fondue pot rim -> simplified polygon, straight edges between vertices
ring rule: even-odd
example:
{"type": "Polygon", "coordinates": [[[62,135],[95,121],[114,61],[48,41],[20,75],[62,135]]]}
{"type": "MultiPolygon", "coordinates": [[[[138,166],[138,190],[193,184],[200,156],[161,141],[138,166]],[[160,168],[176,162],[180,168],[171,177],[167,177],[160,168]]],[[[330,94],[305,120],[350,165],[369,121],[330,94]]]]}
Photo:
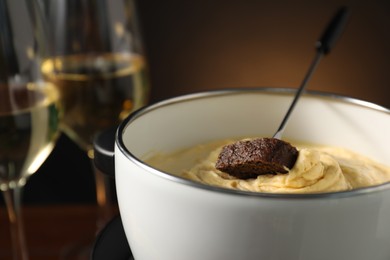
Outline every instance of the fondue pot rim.
{"type": "MultiPolygon", "coordinates": [[[[220,187],[213,186],[186,179],[157,169],[145,163],[130,152],[126,147],[123,140],[122,135],[128,125],[139,117],[152,111],[159,108],[177,103],[181,103],[190,100],[202,99],[211,97],[232,95],[243,94],[258,93],[285,95],[291,95],[295,93],[296,89],[291,88],[269,87],[251,87],[249,88],[236,88],[213,90],[188,94],[164,100],[139,109],[128,116],[119,126],[116,132],[115,142],[120,152],[124,154],[126,158],[139,167],[144,169],[151,174],[161,177],[174,182],[205,190],[216,192],[224,194],[264,198],[285,199],[309,199],[342,198],[349,197],[387,190],[390,190],[390,182],[372,186],[345,191],[316,193],[303,194],[289,193],[273,193],[245,191],[220,187]]],[[[371,109],[388,114],[390,115],[390,109],[384,107],[368,101],[332,93],[318,91],[308,90],[302,95],[324,99],[337,100],[341,102],[371,109]]]]}

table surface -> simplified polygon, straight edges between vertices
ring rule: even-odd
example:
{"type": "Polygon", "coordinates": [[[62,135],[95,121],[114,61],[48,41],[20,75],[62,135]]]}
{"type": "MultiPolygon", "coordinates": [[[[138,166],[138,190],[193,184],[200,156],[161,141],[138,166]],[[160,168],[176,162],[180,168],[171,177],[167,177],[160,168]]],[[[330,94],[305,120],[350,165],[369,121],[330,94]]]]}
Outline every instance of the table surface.
{"type": "MultiPolygon", "coordinates": [[[[26,238],[31,260],[44,260],[61,259],[65,260],[72,259],[88,259],[91,246],[86,246],[93,244],[95,238],[98,231],[97,226],[97,206],[93,204],[74,204],[69,205],[32,205],[23,207],[23,216],[26,232],[26,238]],[[79,255],[84,255],[84,257],[79,257],[79,255]]],[[[0,259],[12,259],[11,250],[11,245],[8,221],[5,208],[0,206],[0,259]]],[[[116,213],[117,212],[113,212],[113,217],[116,213]]]]}

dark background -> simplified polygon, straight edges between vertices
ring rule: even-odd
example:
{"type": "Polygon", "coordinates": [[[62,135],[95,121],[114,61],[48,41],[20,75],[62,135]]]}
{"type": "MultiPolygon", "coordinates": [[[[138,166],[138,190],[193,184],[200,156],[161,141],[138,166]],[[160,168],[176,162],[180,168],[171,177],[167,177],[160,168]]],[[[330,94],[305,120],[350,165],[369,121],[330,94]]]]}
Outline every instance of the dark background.
{"type": "MultiPolygon", "coordinates": [[[[154,0],[139,0],[138,11],[147,56],[149,63],[152,88],[150,99],[151,103],[177,95],[204,90],[239,87],[266,86],[298,87],[315,53],[314,44],[334,12],[342,5],[348,5],[352,12],[345,33],[330,55],[323,59],[308,88],[350,96],[370,101],[390,108],[390,0],[359,0],[351,1],[321,0],[304,0],[300,1],[278,0],[269,1],[259,0],[201,0],[193,1],[171,0],[160,1],[154,0]]],[[[88,157],[66,137],[62,136],[52,154],[36,174],[32,176],[25,189],[24,200],[26,204],[55,203],[91,203],[95,201],[93,176],[88,157]]]]}

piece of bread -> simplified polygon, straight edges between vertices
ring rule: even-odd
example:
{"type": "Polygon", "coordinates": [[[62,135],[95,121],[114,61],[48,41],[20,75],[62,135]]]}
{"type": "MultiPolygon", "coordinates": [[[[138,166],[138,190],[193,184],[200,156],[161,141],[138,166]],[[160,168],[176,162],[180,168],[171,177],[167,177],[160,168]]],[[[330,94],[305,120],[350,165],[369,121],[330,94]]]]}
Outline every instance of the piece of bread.
{"type": "Polygon", "coordinates": [[[261,138],[257,139],[240,141],[224,146],[219,156],[215,167],[219,170],[227,173],[232,176],[242,179],[256,178],[259,175],[268,174],[287,173],[294,165],[298,156],[298,150],[287,142],[274,138],[261,138]]]}

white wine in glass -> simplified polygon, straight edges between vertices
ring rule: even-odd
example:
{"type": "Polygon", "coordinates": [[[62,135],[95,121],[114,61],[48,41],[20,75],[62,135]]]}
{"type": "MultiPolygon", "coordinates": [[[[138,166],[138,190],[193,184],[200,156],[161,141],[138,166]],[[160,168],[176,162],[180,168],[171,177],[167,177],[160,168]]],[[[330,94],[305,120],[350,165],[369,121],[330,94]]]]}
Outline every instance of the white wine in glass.
{"type": "Polygon", "coordinates": [[[54,147],[55,141],[58,136],[59,116],[59,95],[54,85],[47,83],[31,83],[18,85],[8,84],[0,84],[0,190],[5,190],[24,185],[28,177],[37,171],[48,156],[54,147]]]}
{"type": "Polygon", "coordinates": [[[142,107],[145,103],[147,93],[145,63],[143,57],[137,54],[121,53],[102,53],[104,54],[85,55],[81,54],[55,57],[46,60],[42,66],[43,76],[49,81],[55,84],[59,89],[61,93],[61,98],[64,105],[65,115],[62,121],[63,129],[80,147],[86,151],[91,151],[93,138],[97,132],[119,124],[119,122],[136,108],[142,107]]]}
{"type": "Polygon", "coordinates": [[[40,30],[39,17],[32,2],[17,0],[7,1],[0,1],[0,189],[3,193],[9,217],[13,250],[13,260],[25,259],[29,257],[25,238],[21,213],[21,196],[22,190],[29,177],[36,172],[54,148],[55,142],[59,135],[59,123],[61,112],[59,102],[59,93],[55,85],[44,81],[40,72],[40,60],[45,47],[44,40],[44,32],[40,30]]]}

